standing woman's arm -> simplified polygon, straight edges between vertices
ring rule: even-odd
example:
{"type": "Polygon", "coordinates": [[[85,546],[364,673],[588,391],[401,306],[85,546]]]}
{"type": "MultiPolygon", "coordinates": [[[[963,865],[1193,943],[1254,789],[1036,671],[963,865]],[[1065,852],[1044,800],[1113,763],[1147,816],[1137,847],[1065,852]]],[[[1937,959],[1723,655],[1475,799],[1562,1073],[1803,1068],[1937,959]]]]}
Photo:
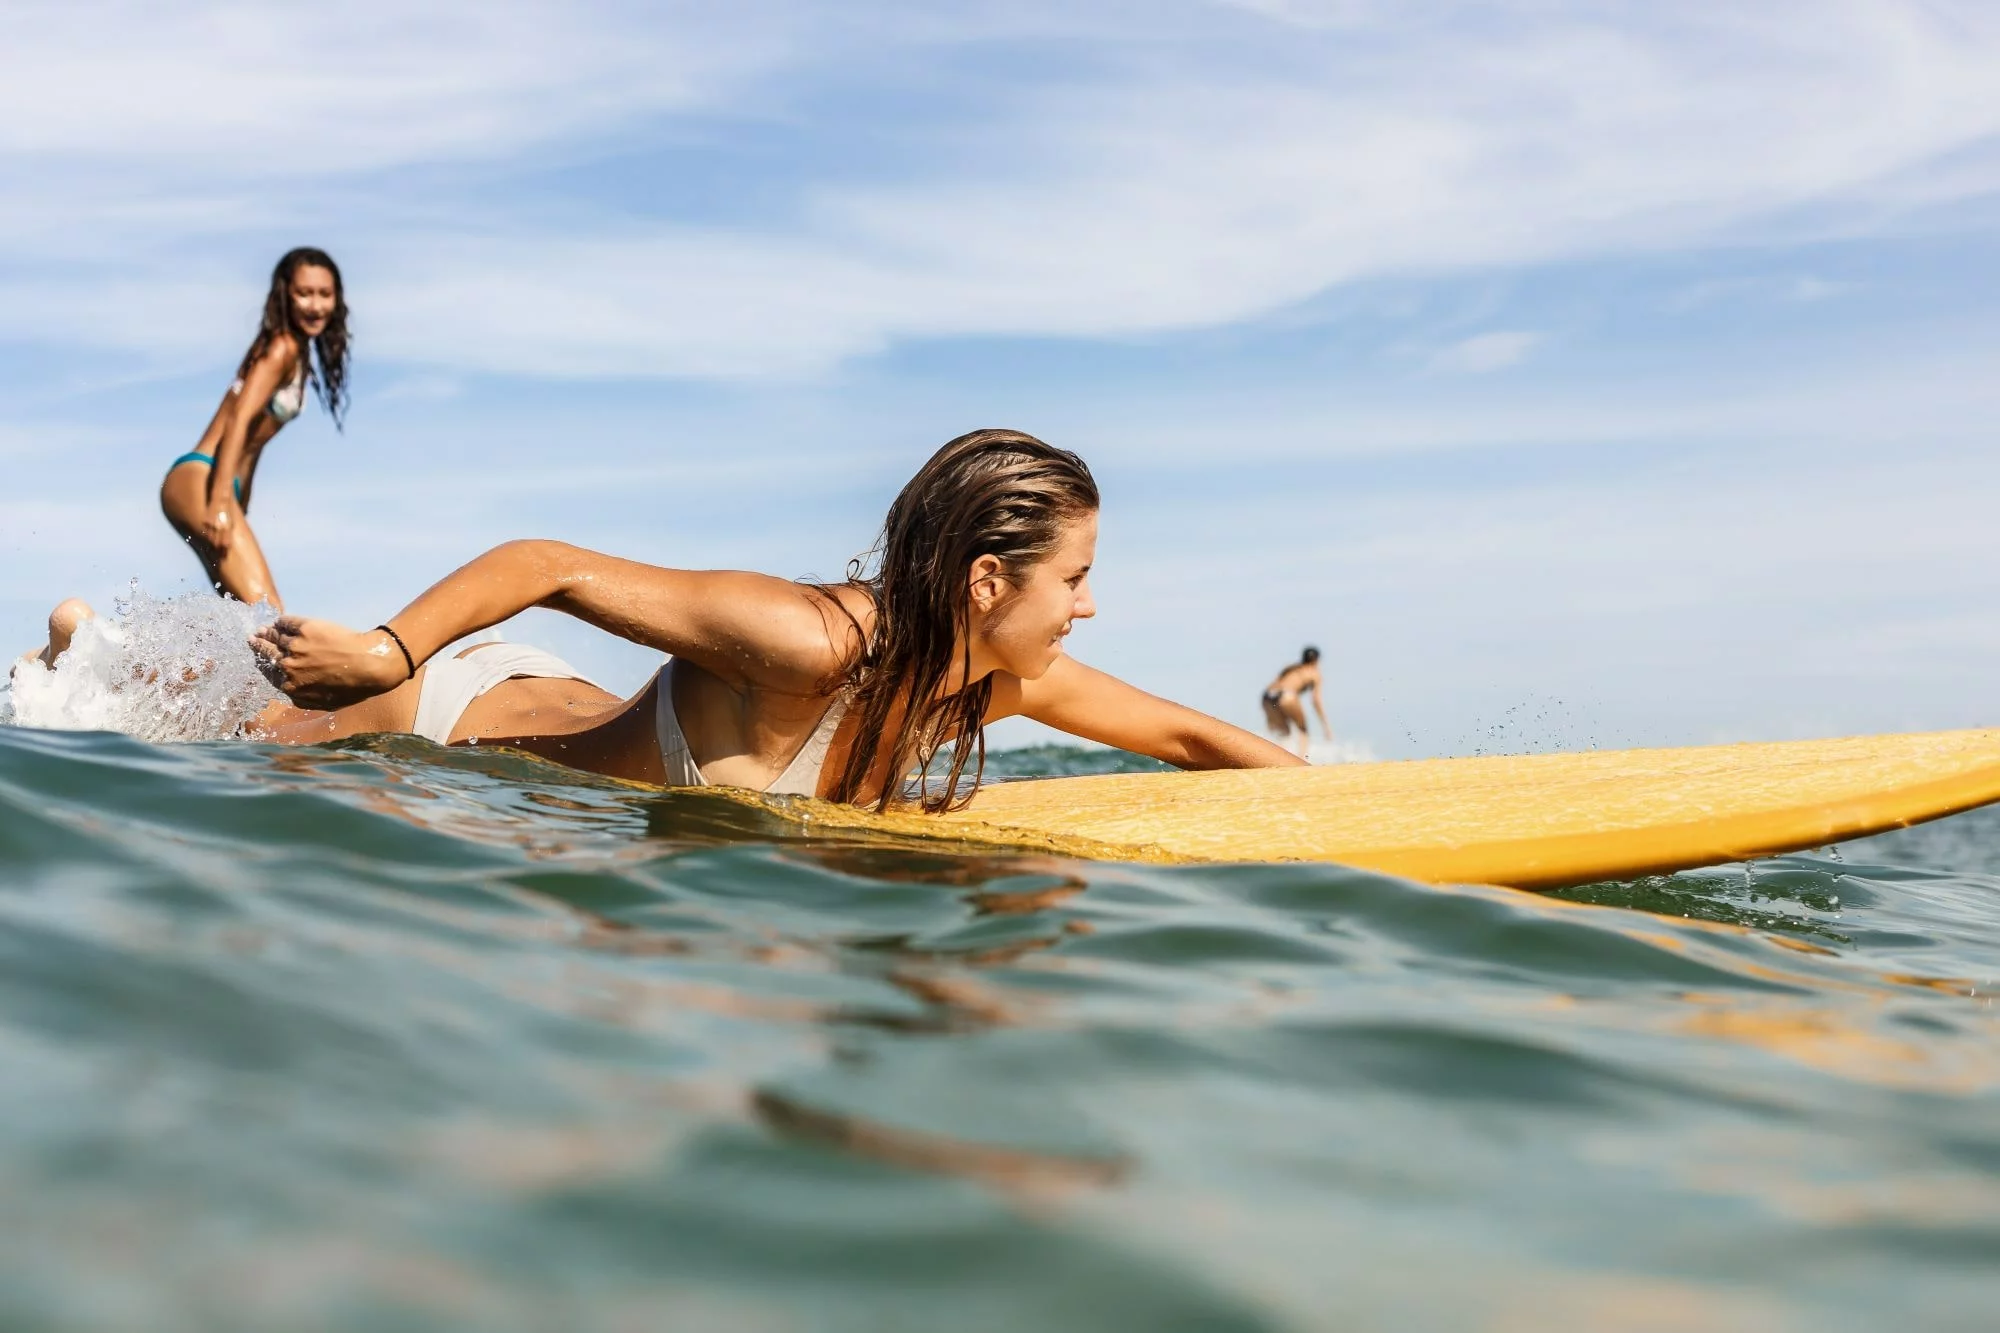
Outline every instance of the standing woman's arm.
{"type": "Polygon", "coordinates": [[[274,337],[266,350],[245,375],[223,429],[212,465],[201,533],[218,554],[227,551],[242,516],[232,484],[242,460],[250,428],[278,388],[294,372],[300,351],[289,337],[274,337]]]}
{"type": "Polygon", "coordinates": [[[1321,724],[1323,732],[1329,741],[1333,739],[1333,734],[1322,704],[1324,689],[1323,677],[1316,666],[1309,687],[1312,692],[1312,704],[1321,724]]]}

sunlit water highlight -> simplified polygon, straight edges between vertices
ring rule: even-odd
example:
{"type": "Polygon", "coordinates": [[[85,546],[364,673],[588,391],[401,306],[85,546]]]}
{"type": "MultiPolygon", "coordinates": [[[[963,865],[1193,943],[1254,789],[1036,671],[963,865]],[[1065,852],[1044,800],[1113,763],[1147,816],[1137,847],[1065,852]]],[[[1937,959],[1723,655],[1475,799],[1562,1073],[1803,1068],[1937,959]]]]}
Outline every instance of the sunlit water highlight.
{"type": "MultiPolygon", "coordinates": [[[[648,792],[511,756],[381,738],[310,750],[18,728],[0,734],[0,1327],[10,1329],[563,1328],[1989,1328],[2000,1297],[2000,875],[2000,817],[1989,810],[1820,854],[1546,896],[1439,889],[1327,866],[1139,867],[812,838],[712,795],[648,792]]],[[[1002,775],[1073,772],[1127,761],[1061,747],[995,757],[1002,775]]]]}

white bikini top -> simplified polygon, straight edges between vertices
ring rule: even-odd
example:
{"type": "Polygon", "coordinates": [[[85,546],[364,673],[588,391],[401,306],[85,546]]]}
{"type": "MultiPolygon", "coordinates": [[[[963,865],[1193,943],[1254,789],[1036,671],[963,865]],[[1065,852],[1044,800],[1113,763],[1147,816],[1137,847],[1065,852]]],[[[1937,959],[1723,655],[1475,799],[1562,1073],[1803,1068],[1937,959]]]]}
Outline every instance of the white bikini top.
{"type": "MultiPolygon", "coordinates": [[[[286,424],[297,417],[303,409],[306,389],[306,367],[302,356],[294,377],[289,383],[281,385],[274,393],[264,409],[278,425],[286,424]]],[[[239,378],[232,382],[231,391],[241,393],[245,382],[239,378]]]]}
{"type": "MultiPolygon", "coordinates": [[[[693,758],[673,704],[671,687],[673,660],[670,656],[656,677],[657,694],[656,729],[667,786],[710,786],[693,758]]],[[[811,735],[780,775],[764,791],[769,794],[817,795],[822,770],[833,738],[846,709],[845,696],[835,698],[811,735]]]]}

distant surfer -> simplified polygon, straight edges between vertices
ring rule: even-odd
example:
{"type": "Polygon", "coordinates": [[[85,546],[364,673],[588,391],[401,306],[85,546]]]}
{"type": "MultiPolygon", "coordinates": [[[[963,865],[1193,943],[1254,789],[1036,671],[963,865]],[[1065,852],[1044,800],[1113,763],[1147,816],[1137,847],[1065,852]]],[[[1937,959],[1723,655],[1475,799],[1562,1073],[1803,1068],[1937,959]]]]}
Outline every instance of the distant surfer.
{"type": "Polygon", "coordinates": [[[1269,732],[1282,744],[1288,744],[1294,727],[1298,734],[1298,755],[1308,757],[1310,746],[1310,733],[1301,697],[1310,692],[1313,707],[1328,742],[1334,739],[1322,705],[1323,683],[1318,662],[1321,654],[1316,647],[1308,646],[1303,649],[1300,661],[1285,666],[1266,689],[1261,700],[1269,732]]]}
{"type": "Polygon", "coordinates": [[[441,716],[497,675],[486,696],[500,695],[513,667],[502,659],[479,671],[492,647],[441,655],[444,646],[540,605],[671,656],[636,696],[587,699],[572,674],[562,683],[567,702],[514,716],[506,732],[484,736],[581,769],[670,786],[724,785],[885,808],[911,800],[930,811],[968,801],[983,766],[985,724],[1018,714],[1071,734],[1193,769],[1276,767],[1300,763],[1290,752],[1220,720],[1147,693],[1068,657],[1062,647],[1074,621],[1096,614],[1087,579],[1095,556],[1099,492],[1081,458],[1014,430],[977,430],[938,449],[894,500],[875,548],[872,574],[857,560],[842,583],[803,583],[754,573],[657,568],[550,541],[509,542],[472,561],[371,631],[286,615],[253,640],[278,685],[305,709],[343,708],[415,690],[418,671],[464,673],[436,709],[441,716]],[[910,792],[912,773],[930,776],[910,792]]]}
{"type": "Polygon", "coordinates": [[[250,603],[265,601],[283,608],[259,541],[246,520],[255,474],[263,450],[283,427],[300,414],[310,385],[338,428],[345,410],[348,350],[347,309],[339,269],[324,251],[303,247],[284,254],[273,271],[259,329],[196,448],[174,460],[160,488],[164,515],[197,556],[216,592],[250,603]]]}

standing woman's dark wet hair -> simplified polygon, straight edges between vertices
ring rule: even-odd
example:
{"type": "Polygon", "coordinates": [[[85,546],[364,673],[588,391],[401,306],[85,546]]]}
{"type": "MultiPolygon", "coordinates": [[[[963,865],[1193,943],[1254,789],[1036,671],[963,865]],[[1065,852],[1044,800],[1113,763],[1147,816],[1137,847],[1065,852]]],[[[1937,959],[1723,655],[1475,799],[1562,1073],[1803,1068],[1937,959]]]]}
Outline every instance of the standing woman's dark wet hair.
{"type": "Polygon", "coordinates": [[[347,326],[348,311],[340,269],[325,251],[312,247],[297,247],[281,257],[273,271],[259,330],[237,371],[238,380],[245,379],[279,334],[289,335],[297,346],[300,363],[337,428],[342,427],[348,398],[346,387],[349,336],[347,326]],[[299,326],[291,294],[291,283],[298,269],[309,266],[323,268],[332,276],[335,304],[325,326],[317,337],[308,338],[299,326]]]}
{"type": "Polygon", "coordinates": [[[1307,646],[1302,649],[1301,665],[1310,665],[1316,663],[1321,656],[1319,648],[1313,646],[1307,646]]]}
{"type": "Polygon", "coordinates": [[[971,432],[947,443],[918,471],[893,502],[875,550],[877,572],[866,578],[861,560],[850,565],[848,582],[868,589],[878,609],[874,632],[846,675],[859,728],[830,799],[855,803],[879,757],[887,753],[889,769],[876,809],[885,810],[897,800],[906,766],[914,764],[922,775],[920,803],[929,812],[966,803],[984,771],[983,719],[991,696],[991,677],[950,694],[943,693],[955,667],[970,674],[971,564],[982,555],[998,556],[1007,579],[1016,580],[1059,547],[1068,524],[1099,509],[1098,487],[1081,458],[1019,431],[989,429],[971,432]],[[951,761],[941,786],[928,782],[930,764],[949,745],[951,761]],[[890,717],[899,701],[909,701],[892,737],[888,735],[890,717]],[[973,784],[960,794],[959,780],[969,761],[975,763],[973,784]]]}

